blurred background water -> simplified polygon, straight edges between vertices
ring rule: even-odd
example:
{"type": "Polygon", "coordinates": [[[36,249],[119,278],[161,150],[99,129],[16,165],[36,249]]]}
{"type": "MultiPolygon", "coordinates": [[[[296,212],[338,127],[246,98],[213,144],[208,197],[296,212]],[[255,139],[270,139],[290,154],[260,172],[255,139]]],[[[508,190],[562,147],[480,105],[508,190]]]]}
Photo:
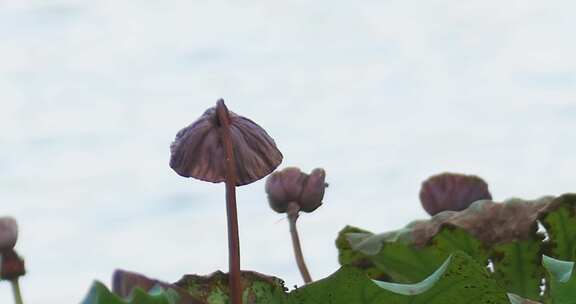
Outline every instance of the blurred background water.
{"type": "MultiPolygon", "coordinates": [[[[570,1],[323,1],[150,1],[0,0],[0,215],[15,215],[22,229],[17,249],[25,257],[28,273],[21,282],[26,303],[46,304],[79,303],[95,278],[108,284],[114,268],[131,270],[172,282],[185,273],[206,274],[227,267],[224,187],[179,177],[168,167],[169,145],[177,131],[197,118],[221,96],[230,109],[261,124],[275,140],[286,158],[281,166],[300,166],[304,171],[324,166],[329,184],[323,206],[312,215],[302,215],[299,222],[305,255],[314,279],[324,277],[338,268],[334,238],[347,223],[378,232],[399,228],[415,218],[427,218],[418,201],[419,184],[431,174],[448,171],[478,174],[486,179],[497,201],[514,196],[525,198],[575,191],[576,53],[574,2],[570,1]]],[[[286,279],[287,286],[302,285],[291,251],[287,220],[268,208],[262,180],[238,189],[242,267],[286,279]]],[[[9,285],[0,283],[0,303],[12,302],[9,285]]]]}

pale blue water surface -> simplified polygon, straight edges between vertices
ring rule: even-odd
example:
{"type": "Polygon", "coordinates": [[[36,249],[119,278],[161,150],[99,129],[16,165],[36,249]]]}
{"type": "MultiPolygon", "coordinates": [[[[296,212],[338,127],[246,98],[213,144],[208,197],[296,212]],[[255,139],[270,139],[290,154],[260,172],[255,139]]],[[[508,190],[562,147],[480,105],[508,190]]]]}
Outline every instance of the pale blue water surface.
{"type": "MultiPolygon", "coordinates": [[[[573,1],[283,1],[146,1],[0,0],[0,214],[18,217],[22,233],[17,248],[25,258],[29,274],[21,282],[26,303],[49,304],[79,303],[95,278],[108,284],[114,268],[123,268],[172,282],[185,273],[206,273],[227,268],[224,187],[178,177],[168,166],[169,145],[177,131],[192,121],[222,96],[233,111],[256,121],[270,133],[285,156],[282,166],[297,165],[307,171],[318,166],[326,168],[330,185],[322,207],[314,214],[301,216],[299,224],[305,253],[314,279],[324,277],[338,268],[334,238],[347,223],[375,231],[396,229],[417,218],[426,218],[417,198],[420,182],[430,175],[447,170],[481,175],[489,182],[493,195],[499,200],[514,196],[529,198],[575,191],[576,145],[576,40],[573,34],[576,6],[573,1]]],[[[302,284],[293,259],[286,219],[268,209],[262,180],[238,190],[243,268],[283,277],[289,287],[302,284]]],[[[1,283],[0,303],[12,303],[9,284],[1,283]]]]}

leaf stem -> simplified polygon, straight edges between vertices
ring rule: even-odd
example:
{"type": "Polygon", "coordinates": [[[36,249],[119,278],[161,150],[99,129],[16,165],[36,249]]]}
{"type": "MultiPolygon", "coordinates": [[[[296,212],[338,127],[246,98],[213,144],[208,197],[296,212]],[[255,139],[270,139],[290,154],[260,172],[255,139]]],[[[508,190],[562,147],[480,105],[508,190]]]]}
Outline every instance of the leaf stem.
{"type": "Polygon", "coordinates": [[[295,202],[290,202],[288,206],[287,211],[290,227],[290,231],[292,239],[292,243],[297,264],[305,284],[312,282],[312,279],[305,263],[303,254],[296,225],[296,222],[298,218],[298,214],[300,209],[299,205],[295,202]]]}
{"type": "Polygon", "coordinates": [[[242,299],[240,261],[239,238],[236,199],[236,194],[235,190],[236,184],[236,170],[234,152],[231,139],[230,130],[229,112],[221,98],[217,103],[217,112],[221,128],[221,136],[224,146],[226,154],[226,196],[227,216],[228,236],[229,258],[229,281],[231,304],[242,304],[242,299]]]}
{"type": "Polygon", "coordinates": [[[19,284],[18,278],[15,278],[10,281],[11,283],[15,301],[16,304],[23,304],[23,302],[19,284]]]}

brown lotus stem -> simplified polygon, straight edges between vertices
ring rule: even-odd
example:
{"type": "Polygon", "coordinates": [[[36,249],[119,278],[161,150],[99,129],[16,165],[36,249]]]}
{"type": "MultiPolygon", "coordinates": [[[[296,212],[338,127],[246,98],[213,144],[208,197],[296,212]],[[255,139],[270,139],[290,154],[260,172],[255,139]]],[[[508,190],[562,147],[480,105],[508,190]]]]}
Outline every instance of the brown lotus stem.
{"type": "Polygon", "coordinates": [[[237,212],[235,186],[236,188],[236,169],[234,161],[234,152],[231,139],[230,130],[229,112],[222,99],[217,102],[217,112],[221,128],[221,136],[224,146],[226,154],[226,182],[225,180],[226,190],[227,222],[228,230],[229,256],[229,281],[231,304],[242,304],[242,299],[240,261],[239,238],[237,212]]]}
{"type": "Polygon", "coordinates": [[[10,280],[12,287],[13,292],[15,301],[15,304],[23,304],[23,302],[19,284],[18,278],[17,278],[10,280]]]}
{"type": "Polygon", "coordinates": [[[301,247],[297,229],[296,224],[300,207],[297,202],[290,202],[288,206],[287,211],[289,221],[293,247],[297,265],[304,281],[307,284],[313,281],[305,263],[304,258],[301,247]]]}

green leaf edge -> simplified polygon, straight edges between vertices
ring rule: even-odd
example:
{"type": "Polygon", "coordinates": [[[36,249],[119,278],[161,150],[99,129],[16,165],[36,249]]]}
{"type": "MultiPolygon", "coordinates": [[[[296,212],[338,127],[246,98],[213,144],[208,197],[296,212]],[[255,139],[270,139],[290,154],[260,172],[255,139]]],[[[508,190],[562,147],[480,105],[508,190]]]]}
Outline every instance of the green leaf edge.
{"type": "Polygon", "coordinates": [[[572,275],[574,267],[574,262],[560,260],[550,257],[544,254],[542,258],[542,263],[544,267],[552,277],[554,277],[558,282],[565,283],[569,281],[572,275]]]}
{"type": "Polygon", "coordinates": [[[439,280],[446,270],[452,258],[451,254],[440,267],[433,273],[429,276],[423,280],[417,283],[411,284],[403,284],[380,281],[376,280],[371,280],[379,287],[398,294],[407,295],[417,295],[425,292],[433,287],[435,283],[439,280]]]}

